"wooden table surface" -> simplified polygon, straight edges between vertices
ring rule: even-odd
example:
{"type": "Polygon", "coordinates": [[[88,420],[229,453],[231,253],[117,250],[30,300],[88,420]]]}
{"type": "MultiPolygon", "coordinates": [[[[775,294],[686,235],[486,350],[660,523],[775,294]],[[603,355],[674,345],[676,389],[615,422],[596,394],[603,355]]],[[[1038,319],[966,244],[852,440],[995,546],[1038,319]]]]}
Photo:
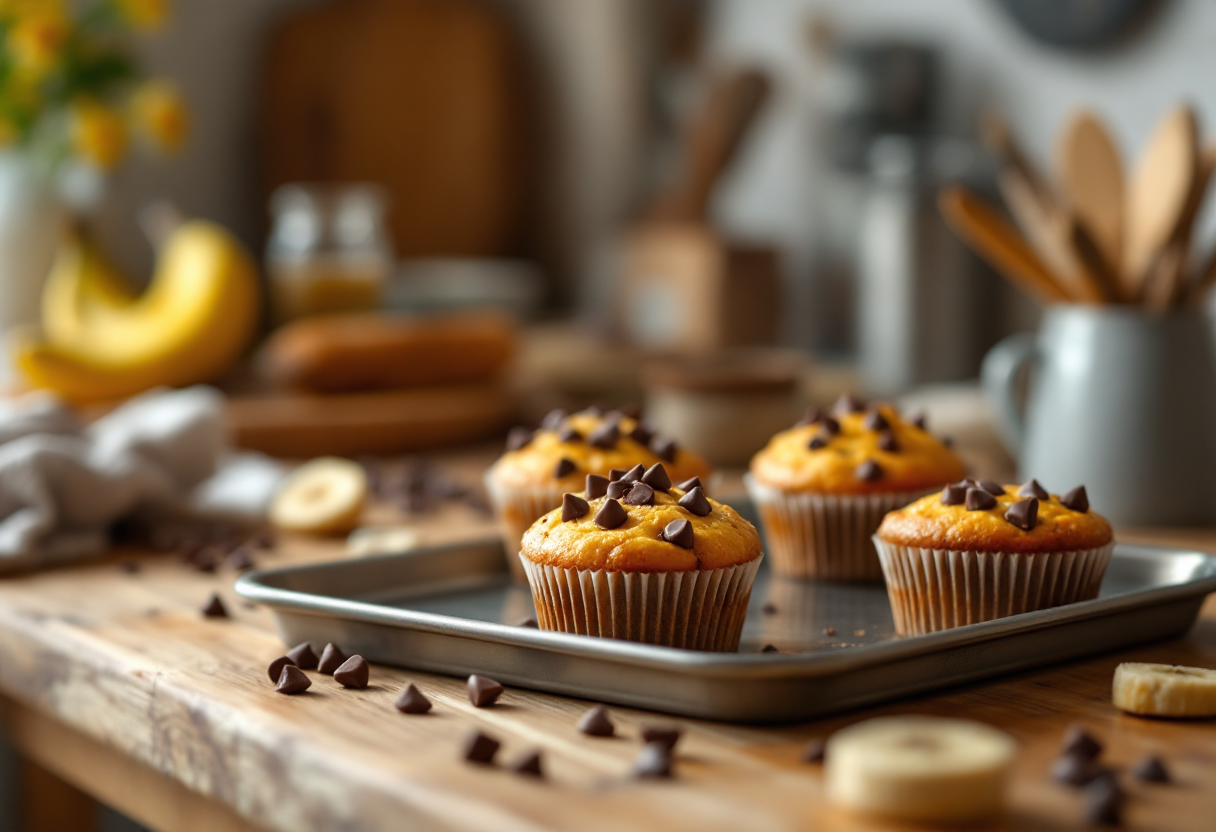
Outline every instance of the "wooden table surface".
{"type": "MultiPolygon", "coordinates": [[[[1144,786],[1127,779],[1126,829],[1211,830],[1216,822],[1216,721],[1152,721],[1121,715],[1108,704],[1112,671],[1120,661],[1139,660],[1216,667],[1216,599],[1210,599],[1197,626],[1185,638],[985,682],[807,724],[762,728],[684,720],[676,780],[642,783],[629,777],[640,724],[665,717],[613,707],[621,738],[599,739],[579,735],[574,726],[588,702],[510,688],[496,708],[474,710],[465,697],[464,680],[376,666],[368,690],[344,690],[322,675],[305,696],[277,696],[265,673],[266,664],[284,651],[267,610],[250,608],[231,592],[233,573],[201,574],[166,556],[126,550],[89,564],[0,580],[0,726],[19,750],[57,775],[154,828],[176,832],[219,829],[350,830],[452,829],[535,830],[681,829],[716,830],[898,830],[835,810],[824,801],[821,767],[799,762],[805,741],[877,714],[914,713],[976,718],[1010,731],[1021,745],[1004,829],[1044,830],[1081,828],[1082,795],[1050,781],[1047,771],[1069,724],[1081,723],[1107,743],[1109,761],[1123,768],[1147,753],[1161,753],[1179,782],[1170,786],[1144,786]],[[461,761],[461,745],[476,728],[502,739],[501,759],[508,762],[540,748],[550,777],[539,783],[500,768],[477,768],[461,761]],[[431,715],[410,717],[393,710],[392,702],[405,682],[414,681],[436,703],[431,715]],[[233,612],[230,620],[204,620],[198,610],[215,590],[233,612]],[[132,574],[121,567],[133,559],[143,568],[132,574]]],[[[460,504],[413,522],[426,542],[444,542],[485,534],[489,522],[460,504]]],[[[266,566],[334,557],[340,543],[287,539],[258,565],[266,566]]],[[[1122,535],[1120,539],[1171,540],[1216,549],[1216,530],[1183,534],[1122,535]]],[[[474,482],[485,457],[474,453],[448,458],[449,468],[474,482]]],[[[376,508],[376,519],[402,521],[390,508],[376,508]]]]}

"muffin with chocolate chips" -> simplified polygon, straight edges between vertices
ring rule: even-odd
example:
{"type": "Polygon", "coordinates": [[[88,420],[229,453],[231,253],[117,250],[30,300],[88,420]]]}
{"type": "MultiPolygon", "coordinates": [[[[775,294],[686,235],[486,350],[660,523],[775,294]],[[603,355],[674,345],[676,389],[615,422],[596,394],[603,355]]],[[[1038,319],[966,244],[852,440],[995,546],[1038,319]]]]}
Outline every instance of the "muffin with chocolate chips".
{"type": "Polygon", "coordinates": [[[797,426],[776,435],[751,461],[745,483],[759,513],[774,571],[780,575],[838,580],[879,580],[883,576],[871,538],[885,514],[964,475],[963,464],[954,452],[926,430],[923,419],[904,420],[893,407],[883,404],[866,405],[846,395],[828,413],[812,409],[797,426]]]}
{"type": "Polygon", "coordinates": [[[523,534],[535,520],[561,504],[563,493],[582,491],[588,474],[607,480],[612,470],[627,471],[640,463],[646,469],[661,461],[677,482],[696,477],[708,479],[711,469],[704,459],[678,445],[672,438],[657,433],[648,423],[616,411],[601,413],[597,408],[569,414],[558,409],[548,414],[537,431],[516,427],[509,436],[507,450],[486,473],[485,488],[502,526],[508,560],[517,580],[525,580],[517,556],[523,534]]]}
{"type": "Polygon", "coordinates": [[[527,572],[541,629],[710,651],[736,651],[752,586],[763,553],[757,530],[729,507],[708,498],[697,479],[676,485],[662,463],[614,473],[608,481],[590,476],[582,493],[565,493],[561,506],[537,520],[524,536],[519,557],[527,572]]]}
{"type": "Polygon", "coordinates": [[[1090,599],[1097,595],[1114,546],[1111,524],[1091,509],[1083,486],[1059,495],[1050,494],[1035,479],[1019,486],[967,479],[946,486],[940,494],[930,495],[886,516],[875,537],[898,633],[921,634],[1090,599]]]}

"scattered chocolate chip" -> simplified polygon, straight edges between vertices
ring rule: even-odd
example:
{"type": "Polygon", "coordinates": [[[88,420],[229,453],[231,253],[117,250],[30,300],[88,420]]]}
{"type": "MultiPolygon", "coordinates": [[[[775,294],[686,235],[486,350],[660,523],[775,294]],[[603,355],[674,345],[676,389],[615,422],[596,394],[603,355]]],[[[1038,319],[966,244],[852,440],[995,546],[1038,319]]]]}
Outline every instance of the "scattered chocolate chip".
{"type": "Polygon", "coordinates": [[[868,459],[860,464],[854,471],[855,478],[863,482],[875,482],[882,478],[883,474],[883,470],[879,464],[873,460],[868,459]]]}
{"type": "Polygon", "coordinates": [[[824,414],[819,408],[813,406],[807,408],[804,414],[795,426],[807,426],[815,423],[822,419],[824,414]]]}
{"type": "Polygon", "coordinates": [[[1034,530],[1037,520],[1039,501],[1035,498],[1027,498],[1011,505],[1004,515],[1006,520],[1016,527],[1026,531],[1034,530]]]}
{"type": "Polygon", "coordinates": [[[538,623],[535,617],[527,616],[516,622],[516,626],[528,628],[538,628],[538,623]]]}
{"type": "Polygon", "coordinates": [[[332,673],[334,680],[346,688],[357,689],[365,689],[368,685],[370,667],[361,655],[355,654],[350,657],[332,673]]]}
{"type": "Polygon", "coordinates": [[[657,491],[661,491],[666,492],[672,487],[672,483],[668,474],[662,463],[654,463],[642,476],[641,481],[657,491]]]}
{"type": "Polygon", "coordinates": [[[863,402],[852,394],[843,394],[837,400],[833,406],[832,411],[837,414],[845,414],[863,411],[865,407],[863,402]]]}
{"type": "Polygon", "coordinates": [[[564,421],[568,415],[566,411],[561,409],[553,409],[544,418],[541,423],[542,428],[548,430],[556,430],[564,421]]]}
{"type": "Polygon", "coordinates": [[[679,506],[698,516],[706,516],[711,513],[712,507],[705,496],[702,488],[698,485],[687,492],[677,501],[679,506]]]}
{"type": "Polygon", "coordinates": [[[765,615],[774,615],[778,613],[778,607],[773,602],[769,601],[764,603],[761,608],[761,613],[765,615]]]}
{"type": "Polygon", "coordinates": [[[227,563],[229,567],[236,571],[241,572],[251,569],[256,565],[250,552],[247,548],[241,546],[233,550],[227,557],[227,563]]]}
{"type": "Polygon", "coordinates": [[[610,470],[608,478],[610,482],[615,482],[620,480],[627,472],[625,469],[620,469],[614,468],[610,470]]]}
{"type": "Polygon", "coordinates": [[[283,667],[296,664],[289,656],[282,656],[273,660],[268,667],[267,673],[269,678],[272,683],[277,683],[282,674],[283,667]]]}
{"type": "Polygon", "coordinates": [[[557,462],[554,471],[554,478],[561,479],[577,471],[577,464],[568,458],[564,457],[557,462]]]}
{"type": "Polygon", "coordinates": [[[898,441],[890,431],[884,431],[879,435],[877,444],[879,449],[886,452],[891,453],[900,452],[900,446],[898,441]]]}
{"type": "Polygon", "coordinates": [[[673,439],[666,437],[656,437],[651,440],[650,447],[651,451],[662,460],[669,462],[675,462],[678,448],[676,443],[673,439]]]}
{"type": "Polygon", "coordinates": [[[323,651],[317,667],[318,671],[323,674],[332,675],[348,658],[338,646],[332,643],[327,643],[323,651]]]}
{"type": "Polygon", "coordinates": [[[818,737],[812,739],[807,742],[802,751],[801,760],[806,763],[823,763],[825,756],[826,743],[824,739],[818,737]]]}
{"type": "Polygon", "coordinates": [[[479,731],[473,734],[467,742],[464,751],[464,759],[469,762],[481,765],[491,765],[501,745],[499,741],[479,731]]]}
{"type": "Polygon", "coordinates": [[[997,505],[997,500],[993,495],[982,489],[977,487],[969,487],[966,492],[965,501],[965,506],[967,511],[976,511],[989,510],[997,505]]]}
{"type": "Polygon", "coordinates": [[[1103,744],[1079,724],[1068,727],[1061,744],[1060,753],[1064,755],[1071,755],[1091,759],[1097,759],[1103,751],[1103,744]]]}
{"type": "Polygon", "coordinates": [[[412,683],[408,683],[394,702],[394,707],[402,713],[414,715],[427,713],[433,708],[432,702],[412,683]]]}
{"type": "Polygon", "coordinates": [[[676,519],[667,524],[662,534],[664,540],[685,549],[692,549],[694,545],[694,532],[691,523],[685,519],[676,519]]]}
{"type": "Polygon", "coordinates": [[[821,421],[821,429],[826,435],[830,436],[838,434],[840,430],[840,425],[837,419],[830,416],[825,416],[821,421]]]}
{"type": "Polygon", "coordinates": [[[941,502],[943,505],[952,506],[962,505],[966,502],[967,486],[955,483],[945,486],[941,495],[941,502]]]}
{"type": "Polygon", "coordinates": [[[978,487],[992,495],[999,496],[1006,494],[1004,487],[995,481],[989,480],[980,480],[978,483],[978,487]]]}
{"type": "Polygon", "coordinates": [[[653,506],[655,503],[655,490],[647,484],[639,481],[632,484],[628,493],[624,496],[623,501],[625,504],[633,506],[653,506]]]}
{"type": "Polygon", "coordinates": [[[659,743],[647,743],[636,759],[634,765],[634,775],[640,779],[666,779],[672,777],[672,754],[669,748],[659,743]]]}
{"type": "Polygon", "coordinates": [[[778,648],[774,645],[770,643],[763,646],[760,652],[766,654],[771,653],[775,653],[779,652],[778,648]]]}
{"type": "Polygon", "coordinates": [[[296,666],[288,664],[283,667],[275,688],[276,693],[291,695],[298,694],[310,688],[313,683],[306,674],[296,666]]]}
{"type": "Polygon", "coordinates": [[[268,550],[272,550],[276,548],[277,542],[275,535],[270,531],[266,530],[262,530],[251,536],[248,542],[250,546],[259,549],[268,550]]]}
{"type": "Polygon", "coordinates": [[[571,425],[566,425],[558,430],[557,435],[560,442],[565,443],[582,441],[584,439],[583,434],[571,425]]]}
{"type": "Polygon", "coordinates": [[[203,616],[209,618],[225,618],[229,617],[226,608],[218,594],[213,593],[201,611],[203,616]]]}
{"type": "Polygon", "coordinates": [[[467,688],[469,700],[475,707],[482,708],[491,706],[495,704],[504,691],[503,685],[492,679],[474,674],[468,677],[467,688]]]}
{"type": "Polygon", "coordinates": [[[639,404],[630,402],[620,406],[617,410],[624,416],[635,420],[640,418],[642,410],[639,404]]]}
{"type": "Polygon", "coordinates": [[[654,437],[654,431],[650,426],[642,422],[638,422],[628,435],[632,440],[645,447],[649,447],[649,444],[654,437]]]}
{"type": "Polygon", "coordinates": [[[598,737],[611,737],[615,735],[615,726],[609,717],[607,708],[601,704],[593,707],[584,713],[580,718],[577,724],[577,730],[586,735],[598,737]]]}
{"type": "Polygon", "coordinates": [[[1099,777],[1085,788],[1085,799],[1086,803],[1085,818],[1089,825],[1121,826],[1123,794],[1112,777],[1099,777]]]}
{"type": "Polygon", "coordinates": [[[571,493],[565,493],[563,497],[561,509],[561,518],[562,522],[569,522],[584,516],[589,512],[589,504],[586,500],[571,493]]]}
{"type": "Polygon", "coordinates": [[[195,553],[189,562],[197,571],[205,573],[214,573],[217,569],[225,553],[221,547],[215,546],[208,546],[195,553]]]}
{"type": "Polygon", "coordinates": [[[317,669],[319,661],[309,642],[304,642],[297,645],[287,652],[286,656],[297,666],[305,670],[317,669]]]}
{"type": "Polygon", "coordinates": [[[1160,757],[1153,755],[1142,759],[1136,763],[1132,770],[1133,775],[1138,779],[1145,782],[1160,783],[1168,783],[1171,779],[1169,773],[1160,757]]]}
{"type": "Polygon", "coordinates": [[[677,488],[685,492],[688,492],[696,488],[702,487],[702,483],[698,475],[676,485],[677,488]]]}
{"type": "Polygon", "coordinates": [[[879,410],[874,409],[868,412],[864,418],[862,423],[864,428],[875,432],[887,430],[890,426],[888,421],[879,410]]]}
{"type": "Polygon", "coordinates": [[[142,571],[142,565],[137,561],[131,560],[127,560],[120,563],[119,566],[120,571],[126,574],[135,574],[142,571]]]}
{"type": "Polygon", "coordinates": [[[830,439],[821,434],[817,434],[812,437],[807,446],[812,451],[821,449],[829,445],[830,439]]]}
{"type": "Polygon", "coordinates": [[[1050,495],[1038,482],[1036,479],[1032,479],[1021,485],[1017,493],[1018,496],[1029,497],[1034,497],[1041,500],[1049,499],[1050,495]]]}
{"type": "Polygon", "coordinates": [[[540,751],[534,751],[527,754],[512,764],[509,769],[515,773],[543,779],[544,775],[542,763],[542,757],[540,751]]]}
{"type": "Polygon", "coordinates": [[[606,490],[606,495],[609,499],[620,500],[630,491],[634,483],[630,481],[618,480],[614,482],[610,482],[606,490]]]}
{"type": "Polygon", "coordinates": [[[607,498],[594,518],[595,525],[604,530],[609,530],[617,528],[624,524],[628,518],[627,512],[616,499],[607,498]]]}
{"type": "Polygon", "coordinates": [[[618,481],[627,482],[636,482],[641,480],[645,473],[645,467],[640,463],[622,474],[618,481]]]}
{"type": "Polygon", "coordinates": [[[906,419],[910,424],[922,430],[927,430],[927,419],[925,414],[919,412],[906,419]]]}
{"type": "Polygon", "coordinates": [[[670,751],[674,749],[682,736],[683,729],[675,725],[650,724],[641,726],[641,737],[644,743],[662,745],[670,751]]]}
{"type": "Polygon", "coordinates": [[[1086,490],[1084,486],[1077,486],[1060,497],[1060,503],[1071,510],[1081,513],[1087,513],[1089,509],[1089,503],[1086,490]]]}
{"type": "Polygon", "coordinates": [[[604,422],[593,431],[589,436],[587,441],[591,446],[603,449],[610,449],[615,448],[620,436],[620,430],[617,422],[604,422]]]}
{"type": "Polygon", "coordinates": [[[605,495],[609,484],[609,479],[603,476],[595,474],[588,474],[586,478],[585,491],[585,496],[588,500],[597,498],[605,495]]]}
{"type": "Polygon", "coordinates": [[[830,636],[834,636],[836,633],[836,628],[832,627],[829,627],[824,630],[824,634],[830,636]]]}
{"type": "Polygon", "coordinates": [[[1065,754],[1057,759],[1051,768],[1051,778],[1057,782],[1077,787],[1084,786],[1101,776],[1106,770],[1092,758],[1074,754],[1065,754]]]}
{"type": "Polygon", "coordinates": [[[525,427],[518,426],[512,428],[507,435],[506,448],[509,452],[520,450],[530,444],[533,438],[533,432],[525,427]]]}

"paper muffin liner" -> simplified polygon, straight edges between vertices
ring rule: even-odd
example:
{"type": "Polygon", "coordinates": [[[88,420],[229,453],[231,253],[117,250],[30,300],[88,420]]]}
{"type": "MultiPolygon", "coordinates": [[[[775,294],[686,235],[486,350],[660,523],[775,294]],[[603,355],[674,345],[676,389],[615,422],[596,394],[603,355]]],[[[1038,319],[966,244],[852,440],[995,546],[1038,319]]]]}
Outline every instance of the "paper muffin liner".
{"type": "Polygon", "coordinates": [[[1041,553],[1009,553],[920,548],[890,544],[875,536],[874,540],[883,569],[897,632],[901,635],[917,635],[1091,599],[1097,595],[1114,547],[1114,541],[1102,547],[1076,551],[1041,553]]]}
{"type": "Polygon", "coordinates": [[[528,580],[516,554],[521,550],[522,537],[534,522],[548,512],[561,506],[564,493],[571,490],[556,484],[506,487],[500,484],[492,477],[491,472],[487,471],[484,481],[487,497],[499,521],[509,568],[514,579],[521,583],[528,580]]]}
{"type": "Polygon", "coordinates": [[[771,555],[773,572],[781,576],[847,581],[880,581],[884,576],[871,538],[887,514],[939,489],[857,495],[786,491],[763,484],[747,473],[744,483],[757,511],[766,536],[766,551],[771,555]]]}
{"type": "Polygon", "coordinates": [[[754,580],[763,555],[743,564],[711,570],[643,573],[569,569],[534,563],[522,555],[518,556],[528,576],[540,628],[546,630],[616,639],[704,651],[729,652],[737,650],[754,580]]]}

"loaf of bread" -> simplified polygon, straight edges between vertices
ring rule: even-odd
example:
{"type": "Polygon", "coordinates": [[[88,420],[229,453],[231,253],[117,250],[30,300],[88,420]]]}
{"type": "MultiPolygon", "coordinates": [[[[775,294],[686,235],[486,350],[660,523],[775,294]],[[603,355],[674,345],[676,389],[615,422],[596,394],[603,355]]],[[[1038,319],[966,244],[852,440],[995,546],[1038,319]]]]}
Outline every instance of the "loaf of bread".
{"type": "Polygon", "coordinates": [[[515,326],[508,316],[491,312],[472,312],[430,317],[411,317],[369,313],[310,317],[283,326],[269,338],[264,348],[263,365],[267,375],[277,385],[323,393],[439,385],[484,380],[503,370],[515,349],[515,326]]]}

